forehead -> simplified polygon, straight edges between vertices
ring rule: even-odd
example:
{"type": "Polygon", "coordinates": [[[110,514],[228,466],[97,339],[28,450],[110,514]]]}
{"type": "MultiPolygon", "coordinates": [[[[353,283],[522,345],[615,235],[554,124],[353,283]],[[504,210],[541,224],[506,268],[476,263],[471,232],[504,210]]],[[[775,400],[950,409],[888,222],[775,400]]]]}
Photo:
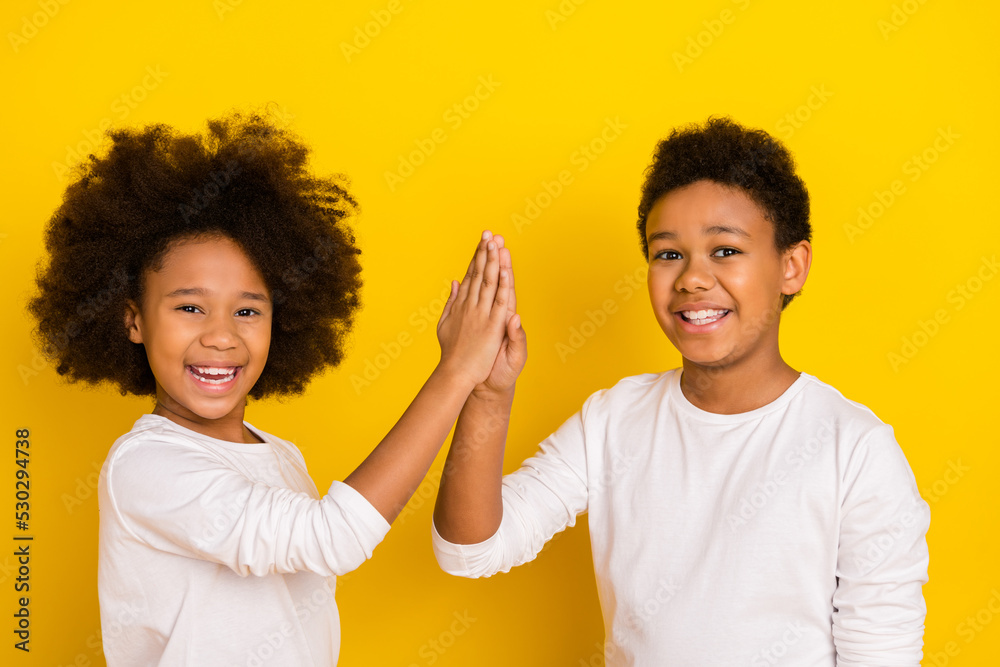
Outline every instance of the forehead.
{"type": "Polygon", "coordinates": [[[674,239],[730,232],[753,238],[763,237],[773,240],[773,226],[767,219],[762,209],[741,189],[720,184],[713,181],[703,180],[671,191],[659,198],[651,209],[647,218],[646,235],[648,241],[664,238],[674,239]]]}
{"type": "Polygon", "coordinates": [[[164,288],[200,288],[207,291],[220,292],[267,291],[264,279],[245,252],[231,239],[222,236],[181,240],[171,245],[158,268],[146,273],[147,286],[157,285],[164,288]]]}

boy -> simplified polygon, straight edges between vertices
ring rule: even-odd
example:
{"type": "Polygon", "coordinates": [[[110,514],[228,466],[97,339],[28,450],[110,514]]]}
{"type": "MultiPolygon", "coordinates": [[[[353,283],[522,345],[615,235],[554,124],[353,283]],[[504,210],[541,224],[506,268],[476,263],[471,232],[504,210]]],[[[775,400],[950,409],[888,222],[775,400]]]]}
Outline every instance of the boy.
{"type": "Polygon", "coordinates": [[[777,346],[781,311],[803,287],[811,262],[808,194],[786,149],[763,131],[746,129],[728,119],[710,119],[705,125],[676,130],[659,145],[643,186],[638,225],[642,249],[649,262],[648,285],[654,317],[683,358],[682,369],[626,378],[610,389],[597,392],[516,472],[501,478],[502,454],[515,377],[525,362],[525,344],[519,328],[503,350],[488,380],[472,393],[460,415],[434,514],[433,546],[442,569],[462,577],[488,576],[533,559],[549,538],[588,512],[594,563],[606,629],[605,659],[608,665],[824,665],[919,665],[925,609],[920,586],[927,580],[929,511],[891,429],[868,409],[784,362],[777,346]]]}

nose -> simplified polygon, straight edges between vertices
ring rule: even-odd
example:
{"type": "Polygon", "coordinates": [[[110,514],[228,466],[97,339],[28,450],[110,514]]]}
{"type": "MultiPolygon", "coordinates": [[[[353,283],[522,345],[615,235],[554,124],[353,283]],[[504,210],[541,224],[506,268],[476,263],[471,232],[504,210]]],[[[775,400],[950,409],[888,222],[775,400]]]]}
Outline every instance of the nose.
{"type": "Polygon", "coordinates": [[[706,263],[697,259],[687,259],[674,284],[676,291],[693,293],[698,290],[709,290],[715,283],[714,277],[706,263]]]}
{"type": "Polygon", "coordinates": [[[205,319],[205,327],[201,336],[201,342],[204,346],[222,350],[235,348],[238,337],[236,329],[236,324],[228,313],[224,311],[219,311],[205,319]]]}

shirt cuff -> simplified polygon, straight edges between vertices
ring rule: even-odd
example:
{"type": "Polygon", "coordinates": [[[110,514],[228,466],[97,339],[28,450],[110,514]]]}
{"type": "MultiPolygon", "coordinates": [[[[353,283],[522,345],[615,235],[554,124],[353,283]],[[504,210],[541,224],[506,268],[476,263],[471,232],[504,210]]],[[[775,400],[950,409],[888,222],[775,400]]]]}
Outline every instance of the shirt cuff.
{"type": "Polygon", "coordinates": [[[432,544],[435,555],[441,569],[452,575],[473,578],[484,576],[484,572],[478,571],[470,566],[470,562],[482,562],[485,556],[494,550],[496,544],[500,539],[500,532],[499,527],[492,536],[481,542],[473,544],[458,544],[449,542],[439,534],[432,518],[432,544]]]}
{"type": "Polygon", "coordinates": [[[328,496],[336,505],[342,509],[343,515],[351,524],[355,534],[362,543],[365,551],[370,556],[371,552],[386,536],[391,526],[379,512],[371,504],[367,499],[351,486],[340,481],[333,481],[328,491],[328,496]]]}

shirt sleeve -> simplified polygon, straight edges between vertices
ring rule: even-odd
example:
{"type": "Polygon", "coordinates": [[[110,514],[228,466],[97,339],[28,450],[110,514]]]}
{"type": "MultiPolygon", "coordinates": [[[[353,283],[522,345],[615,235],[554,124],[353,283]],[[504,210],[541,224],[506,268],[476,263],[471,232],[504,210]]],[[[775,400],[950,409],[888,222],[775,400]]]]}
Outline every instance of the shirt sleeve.
{"type": "Polygon", "coordinates": [[[554,433],[541,443],[539,453],[525,461],[519,470],[504,477],[501,488],[503,513],[501,523],[496,533],[485,541],[476,544],[462,545],[449,542],[440,536],[432,522],[432,542],[435,555],[441,568],[450,574],[472,578],[487,577],[532,560],[555,534],[574,524],[577,516],[587,511],[588,495],[588,475],[585,420],[593,395],[578,413],[569,419],[554,433]]]}
{"type": "Polygon", "coordinates": [[[928,551],[925,537],[930,521],[930,508],[919,495],[912,472],[888,425],[881,425],[864,438],[848,462],[843,497],[837,567],[838,584],[833,599],[833,633],[839,667],[866,665],[920,666],[926,610],[921,587],[928,579],[928,551]]]}
{"type": "Polygon", "coordinates": [[[341,575],[354,570],[367,559],[389,530],[389,525],[367,500],[351,487],[335,480],[324,497],[318,499],[309,494],[252,480],[206,451],[176,442],[144,441],[115,452],[105,471],[110,510],[116,513],[125,529],[136,539],[162,551],[223,564],[242,576],[308,571],[325,576],[341,575]]]}

